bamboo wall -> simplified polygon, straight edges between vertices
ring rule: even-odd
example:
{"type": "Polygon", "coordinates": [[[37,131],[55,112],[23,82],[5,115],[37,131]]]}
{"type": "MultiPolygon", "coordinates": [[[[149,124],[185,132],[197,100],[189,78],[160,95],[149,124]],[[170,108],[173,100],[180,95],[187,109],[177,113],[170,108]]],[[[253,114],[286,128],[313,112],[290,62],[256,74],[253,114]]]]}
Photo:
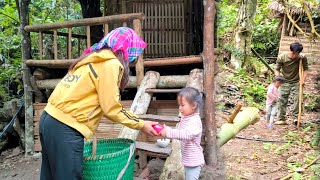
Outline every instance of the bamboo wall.
{"type": "Polygon", "coordinates": [[[143,12],[146,17],[144,21],[142,21],[143,31],[143,37],[148,44],[148,48],[144,52],[145,57],[165,57],[186,56],[186,43],[185,20],[186,20],[185,13],[185,0],[134,0],[129,3],[132,3],[132,12],[143,12]]]}

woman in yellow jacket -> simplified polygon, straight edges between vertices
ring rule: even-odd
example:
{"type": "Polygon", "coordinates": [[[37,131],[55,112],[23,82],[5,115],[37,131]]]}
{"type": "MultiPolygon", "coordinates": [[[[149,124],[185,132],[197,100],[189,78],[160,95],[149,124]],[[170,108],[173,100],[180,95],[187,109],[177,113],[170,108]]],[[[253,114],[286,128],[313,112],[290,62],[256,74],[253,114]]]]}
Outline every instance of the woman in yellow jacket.
{"type": "Polygon", "coordinates": [[[42,148],[42,161],[40,179],[45,180],[54,179],[58,180],[67,179],[82,179],[84,138],[89,140],[97,129],[102,116],[131,128],[141,130],[150,135],[157,135],[152,126],[156,122],[144,121],[131,112],[125,110],[120,103],[120,90],[124,90],[128,81],[129,73],[129,63],[135,60],[142,52],[146,44],[132,29],[125,27],[121,27],[112,31],[103,38],[100,42],[85,50],[83,54],[76,62],[71,65],[67,74],[59,83],[51,95],[45,108],[41,116],[39,129],[42,148]]]}

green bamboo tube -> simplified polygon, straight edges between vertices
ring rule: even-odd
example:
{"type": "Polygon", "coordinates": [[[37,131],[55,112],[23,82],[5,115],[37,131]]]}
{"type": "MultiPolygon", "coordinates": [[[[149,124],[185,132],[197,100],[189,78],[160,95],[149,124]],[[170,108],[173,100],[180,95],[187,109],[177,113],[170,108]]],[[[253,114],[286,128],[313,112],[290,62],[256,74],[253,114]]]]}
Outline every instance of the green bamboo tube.
{"type": "Polygon", "coordinates": [[[218,134],[217,137],[218,146],[220,147],[222,146],[231,139],[235,137],[240,131],[250,125],[255,124],[258,120],[259,122],[260,117],[259,113],[259,109],[252,107],[247,107],[242,111],[238,113],[233,122],[235,122],[233,124],[227,123],[226,123],[222,125],[218,134]]]}

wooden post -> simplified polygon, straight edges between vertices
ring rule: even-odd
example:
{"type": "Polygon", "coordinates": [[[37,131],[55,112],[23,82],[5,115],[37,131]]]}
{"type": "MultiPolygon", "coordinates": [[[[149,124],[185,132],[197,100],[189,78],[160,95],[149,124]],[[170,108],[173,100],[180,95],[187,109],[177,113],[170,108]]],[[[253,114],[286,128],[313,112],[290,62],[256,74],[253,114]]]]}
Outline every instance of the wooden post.
{"type": "Polygon", "coordinates": [[[43,32],[39,32],[39,56],[40,60],[42,60],[43,52],[43,32]]]}
{"type": "MultiPolygon", "coordinates": [[[[141,86],[140,86],[131,106],[130,111],[138,115],[146,114],[147,111],[152,97],[152,93],[145,93],[145,90],[149,88],[155,88],[160,78],[160,74],[158,72],[150,71],[148,72],[147,72],[145,77],[141,83],[141,86]]],[[[123,127],[120,132],[118,137],[121,138],[128,138],[134,140],[135,140],[139,132],[139,131],[125,127],[123,127]]]]}
{"type": "MultiPolygon", "coordinates": [[[[143,58],[143,54],[141,54],[136,61],[137,61],[135,66],[137,78],[138,87],[140,85],[144,77],[144,69],[143,58]]],[[[139,19],[134,19],[133,22],[133,28],[136,33],[141,37],[142,37],[142,29],[141,20],[139,19]]]]}
{"type": "Polygon", "coordinates": [[[29,155],[33,153],[34,139],[33,115],[33,103],[32,101],[33,97],[32,90],[30,82],[30,70],[26,64],[25,63],[27,59],[30,59],[31,55],[31,43],[30,34],[26,32],[24,28],[29,24],[29,16],[28,11],[29,1],[25,1],[19,0],[20,16],[20,30],[21,34],[22,52],[22,60],[23,64],[22,64],[24,89],[24,93],[25,113],[25,155],[29,155]]]}
{"type": "Polygon", "coordinates": [[[215,62],[214,49],[214,27],[215,5],[215,0],[204,0],[204,16],[203,43],[204,43],[203,47],[203,51],[204,77],[204,89],[206,93],[205,106],[204,115],[205,113],[205,128],[206,126],[205,135],[205,140],[206,144],[205,151],[205,158],[207,165],[214,166],[214,168],[217,164],[217,142],[216,138],[217,132],[216,128],[215,111],[215,105],[214,96],[215,92],[214,83],[214,66],[215,62]]]}
{"type": "Polygon", "coordinates": [[[109,31],[109,25],[108,24],[104,24],[104,35],[107,35],[109,31]]]}
{"type": "Polygon", "coordinates": [[[86,30],[87,40],[87,48],[91,46],[91,39],[90,30],[90,26],[86,26],[86,30]]]}
{"type": "MultiPolygon", "coordinates": [[[[121,0],[121,12],[122,14],[126,14],[126,0],[121,0]]],[[[125,27],[127,26],[127,22],[123,22],[122,26],[125,27]]]]}
{"type": "Polygon", "coordinates": [[[54,33],[54,59],[57,60],[58,58],[58,52],[57,37],[57,31],[55,28],[54,33]]]}
{"type": "Polygon", "coordinates": [[[68,59],[71,59],[72,57],[72,28],[68,28],[68,59]]]}
{"type": "MultiPolygon", "coordinates": [[[[181,162],[181,146],[180,141],[176,140],[172,140],[172,151],[170,155],[167,159],[160,177],[160,180],[169,180],[184,179],[184,167],[181,162]],[[174,176],[171,175],[174,174],[174,176]]],[[[203,70],[197,69],[195,69],[190,72],[187,82],[186,86],[188,87],[192,87],[198,89],[201,93],[203,90],[203,70]]],[[[200,112],[202,111],[201,109],[200,112]]]]}

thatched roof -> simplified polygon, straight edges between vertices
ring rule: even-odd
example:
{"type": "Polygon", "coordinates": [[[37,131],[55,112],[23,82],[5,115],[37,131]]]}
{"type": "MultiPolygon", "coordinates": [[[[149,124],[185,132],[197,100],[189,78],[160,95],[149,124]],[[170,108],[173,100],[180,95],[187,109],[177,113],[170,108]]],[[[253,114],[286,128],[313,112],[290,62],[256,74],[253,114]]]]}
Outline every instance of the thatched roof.
{"type": "MultiPolygon", "coordinates": [[[[285,12],[284,6],[277,0],[273,0],[268,6],[268,9],[270,9],[271,16],[272,15],[284,14],[285,12]]],[[[296,1],[293,1],[289,6],[289,11],[291,15],[305,15],[305,12],[301,5],[301,4],[296,1]]],[[[318,11],[320,7],[320,5],[318,4],[314,4],[309,2],[305,2],[308,7],[311,11],[318,11]]]]}

